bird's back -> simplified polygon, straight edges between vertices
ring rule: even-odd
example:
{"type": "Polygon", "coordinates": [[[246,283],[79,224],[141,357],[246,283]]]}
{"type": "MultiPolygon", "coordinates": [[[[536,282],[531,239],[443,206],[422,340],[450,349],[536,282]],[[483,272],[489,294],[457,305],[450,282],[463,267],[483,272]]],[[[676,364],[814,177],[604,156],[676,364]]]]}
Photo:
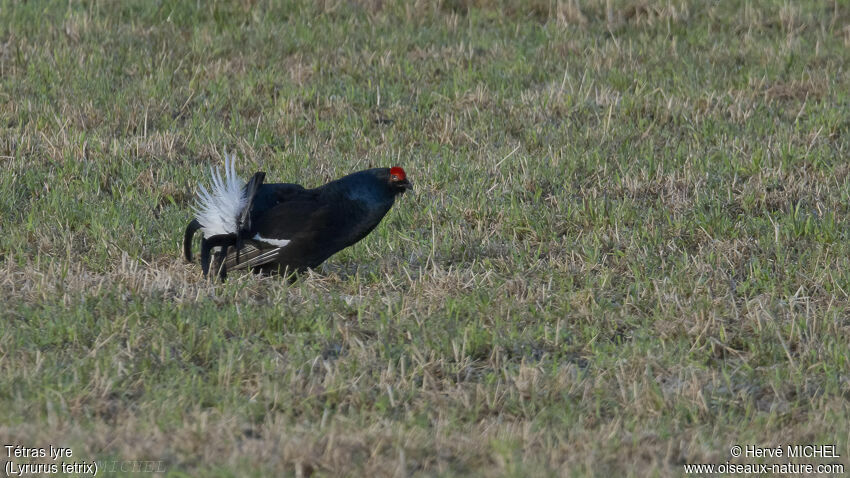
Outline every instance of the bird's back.
{"type": "Polygon", "coordinates": [[[390,194],[382,194],[373,176],[364,171],[350,175],[314,189],[306,189],[293,183],[265,184],[258,188],[250,213],[252,229],[243,248],[238,251],[234,250],[228,254],[225,263],[228,270],[247,268],[268,270],[277,268],[295,270],[316,267],[338,251],[359,241],[375,228],[393,205],[394,197],[390,194]]]}

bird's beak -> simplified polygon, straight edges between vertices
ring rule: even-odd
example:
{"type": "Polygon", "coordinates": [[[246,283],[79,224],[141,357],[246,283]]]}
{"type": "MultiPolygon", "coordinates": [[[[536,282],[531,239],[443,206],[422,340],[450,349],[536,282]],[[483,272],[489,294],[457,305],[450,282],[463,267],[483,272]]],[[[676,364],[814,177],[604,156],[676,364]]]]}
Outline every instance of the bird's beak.
{"type": "Polygon", "coordinates": [[[410,182],[406,179],[402,180],[404,181],[399,182],[399,186],[403,188],[405,190],[413,190],[413,186],[411,182],[410,182]]]}

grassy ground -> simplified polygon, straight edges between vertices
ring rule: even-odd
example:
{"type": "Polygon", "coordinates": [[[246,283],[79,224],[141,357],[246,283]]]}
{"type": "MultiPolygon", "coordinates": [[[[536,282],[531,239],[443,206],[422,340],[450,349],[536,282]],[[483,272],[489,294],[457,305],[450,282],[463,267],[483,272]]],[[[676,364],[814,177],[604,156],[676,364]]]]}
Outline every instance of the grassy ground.
{"type": "Polygon", "coordinates": [[[850,463],[850,361],[849,121],[850,7],[844,2],[562,0],[326,1],[322,2],[0,1],[0,442],[31,447],[68,446],[79,460],[156,460],[173,476],[351,475],[526,476],[680,476],[684,463],[764,460],[730,457],[729,445],[836,444],[841,458],[814,463],[850,463]],[[315,185],[368,166],[404,165],[418,191],[402,198],[375,232],[297,283],[235,274],[222,286],[201,281],[199,267],[181,262],[179,246],[194,192],[226,150],[238,153],[242,177],[263,169],[271,180],[315,185]]]}

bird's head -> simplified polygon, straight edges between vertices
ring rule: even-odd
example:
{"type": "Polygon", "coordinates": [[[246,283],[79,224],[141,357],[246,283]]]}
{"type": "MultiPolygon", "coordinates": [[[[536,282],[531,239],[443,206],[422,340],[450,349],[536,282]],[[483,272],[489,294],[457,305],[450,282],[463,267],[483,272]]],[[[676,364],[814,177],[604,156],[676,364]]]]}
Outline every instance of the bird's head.
{"type": "Polygon", "coordinates": [[[396,194],[401,194],[408,190],[413,189],[413,185],[408,180],[405,172],[403,168],[396,166],[388,169],[388,174],[386,180],[391,190],[396,194]]]}

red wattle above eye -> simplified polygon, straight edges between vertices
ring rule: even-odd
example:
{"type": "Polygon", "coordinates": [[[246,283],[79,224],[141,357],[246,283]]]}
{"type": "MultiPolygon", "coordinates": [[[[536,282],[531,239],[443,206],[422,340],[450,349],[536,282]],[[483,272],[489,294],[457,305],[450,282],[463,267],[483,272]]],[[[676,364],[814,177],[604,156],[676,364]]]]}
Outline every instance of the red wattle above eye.
{"type": "Polygon", "coordinates": [[[395,166],[397,167],[392,167],[390,170],[390,174],[393,179],[401,181],[406,179],[406,174],[404,170],[400,167],[395,166]]]}

